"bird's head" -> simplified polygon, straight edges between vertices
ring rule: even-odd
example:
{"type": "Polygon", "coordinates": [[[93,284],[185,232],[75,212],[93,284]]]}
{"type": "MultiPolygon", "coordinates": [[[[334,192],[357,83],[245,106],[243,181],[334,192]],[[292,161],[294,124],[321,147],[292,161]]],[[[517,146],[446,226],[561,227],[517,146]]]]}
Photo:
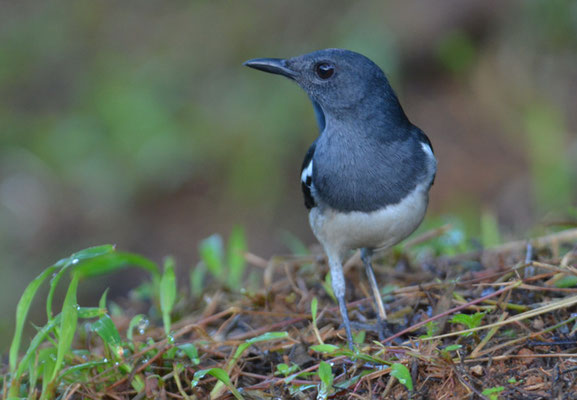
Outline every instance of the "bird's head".
{"type": "Polygon", "coordinates": [[[315,109],[320,106],[324,114],[338,117],[346,114],[347,110],[354,111],[355,115],[359,116],[360,108],[373,110],[378,109],[388,114],[397,114],[397,109],[404,115],[396,97],[383,72],[376,64],[366,57],[358,53],[342,49],[325,49],[288,59],[266,58],[253,59],[245,62],[244,65],[259,70],[284,76],[298,83],[307,93],[313,102],[315,109]]]}

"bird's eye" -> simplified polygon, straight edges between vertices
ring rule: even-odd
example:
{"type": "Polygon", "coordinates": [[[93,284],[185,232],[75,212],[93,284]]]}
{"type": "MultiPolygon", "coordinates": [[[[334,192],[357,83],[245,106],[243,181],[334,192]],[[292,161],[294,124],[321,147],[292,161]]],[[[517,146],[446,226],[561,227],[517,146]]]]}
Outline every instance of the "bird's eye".
{"type": "Polygon", "coordinates": [[[318,63],[315,67],[315,72],[317,76],[321,79],[325,80],[328,79],[333,76],[335,70],[334,65],[331,64],[326,62],[318,63]]]}

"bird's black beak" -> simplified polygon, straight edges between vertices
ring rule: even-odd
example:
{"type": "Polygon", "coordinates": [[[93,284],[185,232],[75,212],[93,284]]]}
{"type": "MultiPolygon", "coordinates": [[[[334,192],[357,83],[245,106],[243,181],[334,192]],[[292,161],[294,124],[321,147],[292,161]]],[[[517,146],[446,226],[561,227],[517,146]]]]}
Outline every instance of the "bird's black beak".
{"type": "Polygon", "coordinates": [[[259,70],[275,74],[281,75],[294,80],[297,75],[296,72],[287,67],[287,63],[285,59],[269,58],[258,58],[249,60],[243,63],[243,65],[259,70]]]}

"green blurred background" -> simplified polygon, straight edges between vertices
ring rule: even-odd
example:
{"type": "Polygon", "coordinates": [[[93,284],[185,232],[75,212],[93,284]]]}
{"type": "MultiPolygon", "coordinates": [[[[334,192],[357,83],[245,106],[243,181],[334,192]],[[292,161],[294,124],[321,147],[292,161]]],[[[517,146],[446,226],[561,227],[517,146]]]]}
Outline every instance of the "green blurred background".
{"type": "MultiPolygon", "coordinates": [[[[569,0],[527,1],[470,0],[432,1],[215,1],[0,1],[0,348],[3,353],[12,330],[14,307],[24,287],[41,269],[73,251],[95,244],[116,243],[121,249],[138,252],[159,261],[168,253],[175,256],[182,272],[197,263],[197,242],[215,232],[227,234],[236,223],[246,227],[250,250],[264,257],[288,251],[283,236],[288,231],[307,244],[314,244],[300,192],[299,171],[302,158],[317,132],[313,112],[305,94],[293,83],[244,68],[242,62],[253,57],[288,57],[327,47],[342,47],[364,53],[386,71],[410,118],[430,136],[440,163],[426,226],[440,225],[447,216],[457,216],[472,233],[478,228],[481,213],[495,215],[504,235],[523,237],[532,226],[571,215],[571,206],[576,204],[577,134],[577,2],[569,0]]],[[[100,282],[118,294],[143,278],[136,272],[100,282]]]]}

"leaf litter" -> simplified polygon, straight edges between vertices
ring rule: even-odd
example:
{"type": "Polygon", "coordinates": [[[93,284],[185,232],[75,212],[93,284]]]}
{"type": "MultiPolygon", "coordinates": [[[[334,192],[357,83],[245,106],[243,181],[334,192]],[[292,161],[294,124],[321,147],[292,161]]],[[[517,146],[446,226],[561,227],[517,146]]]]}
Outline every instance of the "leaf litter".
{"type": "MultiPolygon", "coordinates": [[[[147,324],[135,329],[149,305],[146,301],[126,300],[122,305],[124,313],[111,317],[125,344],[121,352],[115,338],[115,354],[111,354],[108,342],[98,335],[76,335],[73,353],[67,354],[61,380],[52,392],[65,398],[112,399],[138,398],[221,399],[310,399],[571,399],[577,389],[577,229],[566,230],[531,240],[506,243],[495,247],[451,255],[416,255],[413,246],[423,246],[445,232],[441,229],[424,234],[375,265],[388,313],[387,338],[379,343],[375,327],[376,319],[369,290],[357,254],[346,266],[348,305],[357,344],[355,352],[348,350],[338,308],[326,288],[328,269],[322,255],[273,257],[270,261],[250,253],[245,254],[246,261],[262,270],[264,283],[260,289],[235,291],[220,285],[207,286],[199,296],[168,297],[173,312],[168,336],[165,331],[167,312],[146,319],[147,324]]],[[[3,384],[3,397],[7,399],[8,385],[3,384]]],[[[9,373],[5,370],[3,383],[10,382],[9,373]]],[[[29,393],[40,393],[41,383],[29,393]]],[[[20,383],[32,378],[24,373],[20,383]]]]}

